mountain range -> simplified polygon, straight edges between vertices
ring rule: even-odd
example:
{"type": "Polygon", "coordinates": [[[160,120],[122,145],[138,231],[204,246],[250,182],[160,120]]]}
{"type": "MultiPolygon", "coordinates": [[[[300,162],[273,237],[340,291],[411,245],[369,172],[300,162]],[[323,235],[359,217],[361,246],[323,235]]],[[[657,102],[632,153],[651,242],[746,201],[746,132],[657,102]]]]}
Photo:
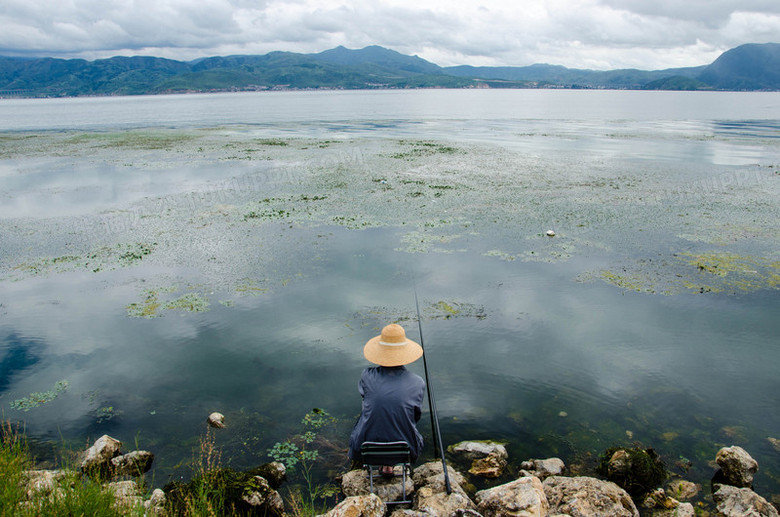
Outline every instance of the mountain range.
{"type": "Polygon", "coordinates": [[[482,67],[464,66],[442,67],[416,56],[405,55],[383,47],[373,46],[352,50],[341,46],[315,54],[305,54],[277,51],[262,55],[244,55],[204,58],[188,62],[152,57],[117,57],[92,61],[77,59],[0,57],[0,97],[47,97],[101,95],[118,95],[295,89],[453,88],[587,88],[624,89],[774,91],[780,90],[780,43],[744,44],[725,52],[709,65],[649,71],[630,69],[598,71],[543,64],[519,67],[482,67]]]}

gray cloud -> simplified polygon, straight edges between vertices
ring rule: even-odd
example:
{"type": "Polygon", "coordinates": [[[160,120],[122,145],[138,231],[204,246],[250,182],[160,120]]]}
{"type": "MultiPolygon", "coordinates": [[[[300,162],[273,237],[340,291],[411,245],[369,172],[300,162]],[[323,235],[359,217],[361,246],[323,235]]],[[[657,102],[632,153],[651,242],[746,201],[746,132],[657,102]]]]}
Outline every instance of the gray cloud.
{"type": "Polygon", "coordinates": [[[263,53],[275,50],[315,53],[341,44],[353,48],[376,44],[423,57],[439,64],[520,65],[545,62],[575,67],[602,68],[635,67],[649,69],[710,63],[723,51],[743,43],[774,41],[780,33],[780,4],[775,0],[654,0],[529,0],[521,4],[507,0],[494,0],[481,5],[440,0],[379,0],[367,3],[350,0],[200,0],[76,0],[52,3],[41,0],[6,0],[0,19],[0,55],[43,55],[93,58],[120,55],[146,54],[185,60],[204,56],[243,53],[263,53]]]}

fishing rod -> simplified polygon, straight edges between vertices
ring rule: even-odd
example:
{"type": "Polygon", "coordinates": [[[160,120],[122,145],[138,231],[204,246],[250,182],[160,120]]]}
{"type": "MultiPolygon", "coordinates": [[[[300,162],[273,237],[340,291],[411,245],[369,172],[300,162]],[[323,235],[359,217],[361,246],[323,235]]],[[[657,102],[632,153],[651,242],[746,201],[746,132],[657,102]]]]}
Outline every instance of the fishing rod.
{"type": "Polygon", "coordinates": [[[432,424],[434,444],[434,450],[436,454],[440,455],[441,459],[446,490],[447,495],[452,493],[444,451],[441,436],[435,402],[428,371],[426,355],[423,340],[422,321],[417,294],[416,285],[414,291],[417,314],[421,348],[423,349],[423,362],[426,379],[426,385],[432,424]]]}

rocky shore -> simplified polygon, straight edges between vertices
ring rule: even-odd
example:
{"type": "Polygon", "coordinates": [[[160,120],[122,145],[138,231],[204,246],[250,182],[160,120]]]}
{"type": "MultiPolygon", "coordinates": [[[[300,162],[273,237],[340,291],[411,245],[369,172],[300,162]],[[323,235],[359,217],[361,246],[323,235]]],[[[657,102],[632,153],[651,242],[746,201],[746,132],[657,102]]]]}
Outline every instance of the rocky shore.
{"type": "MultiPolygon", "coordinates": [[[[776,508],[763,497],[752,490],[753,479],[758,470],[758,463],[740,446],[723,447],[714,460],[720,468],[714,474],[711,486],[713,504],[691,503],[701,494],[702,486],[680,478],[654,477],[648,465],[662,465],[652,449],[610,449],[599,472],[602,478],[567,475],[567,467],[560,458],[532,459],[521,463],[518,477],[513,481],[477,491],[473,481],[499,478],[505,474],[509,458],[504,444],[487,441],[464,441],[449,447],[447,471],[451,490],[447,492],[442,461],[433,461],[417,466],[404,477],[401,466],[395,466],[395,476],[375,478],[371,493],[366,471],[361,469],[347,471],[340,478],[344,499],[321,517],[445,517],[458,516],[487,517],[510,516],[546,517],[676,517],[700,516],[723,517],[780,517],[776,508]],[[400,503],[405,493],[410,503],[400,503]]],[[[139,483],[152,464],[155,455],[147,451],[121,452],[121,442],[105,434],[80,455],[80,474],[100,481],[115,494],[118,514],[140,511],[149,516],[179,515],[173,500],[182,498],[182,485],[172,485],[146,494],[139,483]]],[[[284,464],[272,462],[246,473],[235,473],[236,501],[224,501],[241,515],[287,516],[283,499],[278,490],[284,483],[286,474],[284,464]]],[[[25,472],[23,478],[28,498],[53,497],[60,491],[59,480],[68,476],[65,471],[36,470],[25,472]]]]}

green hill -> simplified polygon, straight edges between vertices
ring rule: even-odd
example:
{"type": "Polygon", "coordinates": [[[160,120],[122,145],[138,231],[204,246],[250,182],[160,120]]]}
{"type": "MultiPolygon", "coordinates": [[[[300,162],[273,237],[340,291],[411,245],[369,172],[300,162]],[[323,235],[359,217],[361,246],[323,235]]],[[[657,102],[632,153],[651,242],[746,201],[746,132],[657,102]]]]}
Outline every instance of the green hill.
{"type": "Polygon", "coordinates": [[[732,90],[780,90],[780,43],[768,43],[766,44],[748,44],[726,51],[700,74],[697,79],[717,89],[732,90]]]}
{"type": "Polygon", "coordinates": [[[409,56],[376,45],[354,50],[339,47],[315,54],[273,52],[263,55],[216,56],[185,62],[153,57],[117,57],[92,61],[73,59],[0,57],[0,97],[33,97],[148,94],[178,92],[201,92],[282,89],[317,89],[428,88],[432,87],[451,88],[487,87],[492,88],[540,88],[544,87],[694,90],[780,90],[780,43],[744,45],[728,51],[708,66],[649,71],[630,69],[603,71],[572,69],[561,66],[542,64],[520,67],[479,67],[463,66],[443,68],[416,56],[409,56]]]}

